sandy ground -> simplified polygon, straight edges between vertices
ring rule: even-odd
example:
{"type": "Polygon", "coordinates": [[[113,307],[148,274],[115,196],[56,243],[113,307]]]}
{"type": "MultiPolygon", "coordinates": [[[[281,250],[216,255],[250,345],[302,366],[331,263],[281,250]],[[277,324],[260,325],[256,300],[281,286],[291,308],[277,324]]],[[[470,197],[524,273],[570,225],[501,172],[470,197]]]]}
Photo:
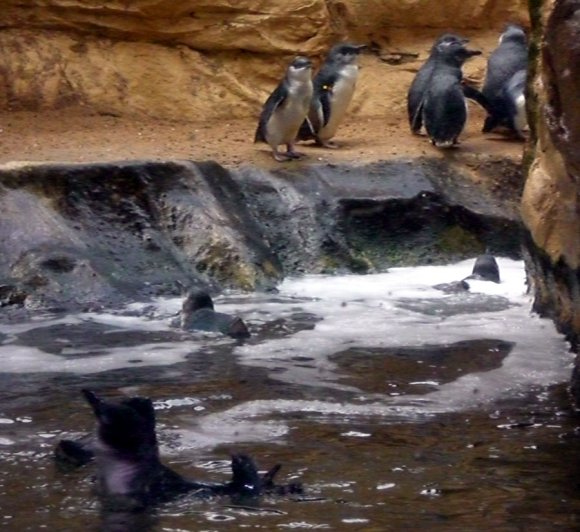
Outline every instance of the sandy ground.
{"type": "Polygon", "coordinates": [[[484,113],[474,105],[470,105],[470,120],[461,138],[461,146],[451,150],[439,150],[431,146],[426,137],[411,135],[404,115],[398,115],[365,119],[352,119],[340,127],[334,140],[340,145],[340,149],[323,149],[304,143],[299,143],[299,150],[306,154],[302,161],[278,163],[272,159],[267,144],[253,144],[256,120],[237,120],[224,123],[196,123],[104,116],[83,109],[37,112],[0,112],[0,164],[12,162],[96,162],[139,159],[156,160],[186,159],[193,160],[214,160],[228,167],[251,165],[265,168],[313,163],[359,163],[403,157],[429,156],[450,158],[473,167],[479,161],[498,158],[507,158],[517,161],[521,158],[523,144],[495,134],[485,135],[480,132],[484,113]]]}

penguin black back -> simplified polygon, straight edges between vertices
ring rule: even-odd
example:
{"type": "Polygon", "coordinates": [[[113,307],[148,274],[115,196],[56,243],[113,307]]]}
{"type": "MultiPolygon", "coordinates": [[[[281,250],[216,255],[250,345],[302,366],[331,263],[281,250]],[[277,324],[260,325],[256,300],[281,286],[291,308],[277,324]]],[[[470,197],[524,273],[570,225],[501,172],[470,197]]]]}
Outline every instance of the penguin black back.
{"type": "Polygon", "coordinates": [[[421,112],[426,129],[432,143],[438,147],[450,147],[458,143],[458,138],[464,127],[467,117],[466,103],[462,83],[462,66],[466,60],[475,55],[479,55],[481,52],[467,49],[461,42],[444,42],[437,45],[438,57],[436,66],[431,76],[420,109],[416,112],[421,112]]]}
{"type": "Polygon", "coordinates": [[[485,253],[477,258],[473,268],[472,273],[467,279],[473,279],[489,281],[496,283],[500,283],[500,273],[498,264],[494,256],[489,253],[485,253]]]}
{"type": "Polygon", "coordinates": [[[420,131],[422,126],[422,114],[418,112],[430,79],[437,65],[437,62],[440,56],[440,52],[438,46],[443,43],[453,43],[466,44],[469,40],[453,34],[444,34],[437,39],[431,48],[429,57],[425,63],[419,69],[408,91],[407,98],[407,108],[409,124],[412,132],[417,135],[420,131]]]}

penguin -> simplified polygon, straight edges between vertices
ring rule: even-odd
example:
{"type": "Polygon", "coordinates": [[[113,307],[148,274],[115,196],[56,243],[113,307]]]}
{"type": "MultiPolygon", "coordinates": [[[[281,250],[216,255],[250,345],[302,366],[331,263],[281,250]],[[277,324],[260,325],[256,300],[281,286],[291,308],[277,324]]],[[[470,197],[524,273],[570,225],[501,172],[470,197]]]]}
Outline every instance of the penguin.
{"type": "Polygon", "coordinates": [[[447,148],[456,145],[467,120],[467,110],[464,92],[465,88],[462,84],[462,66],[466,60],[476,55],[481,55],[480,51],[466,49],[461,42],[444,42],[437,45],[437,64],[431,76],[418,112],[422,113],[422,118],[429,137],[433,145],[440,148],[447,148]]]}
{"type": "Polygon", "coordinates": [[[107,401],[91,391],[84,389],[81,393],[92,409],[97,422],[96,433],[77,441],[65,440],[68,444],[64,447],[61,441],[54,453],[58,456],[72,449],[75,459],[80,448],[90,457],[79,466],[93,459],[96,463],[97,475],[97,491],[106,510],[131,511],[141,510],[159,502],[165,502],[185,493],[193,492],[198,496],[206,497],[211,495],[256,496],[268,493],[277,494],[302,493],[302,486],[298,483],[277,486],[273,481],[281,466],[277,465],[261,476],[253,459],[245,454],[231,455],[232,479],[224,484],[202,483],[184,478],[161,462],[156,431],[155,411],[151,399],[142,397],[134,397],[116,402],[107,401]],[[91,438],[91,446],[86,444],[91,438]]]}
{"type": "Polygon", "coordinates": [[[314,92],[308,116],[301,126],[298,137],[299,140],[307,140],[314,139],[317,145],[329,148],[337,148],[336,144],[330,141],[335,135],[338,127],[342,121],[353,96],[359,72],[358,60],[361,50],[367,46],[345,43],[333,46],[313,82],[314,92]]]}
{"type": "Polygon", "coordinates": [[[462,293],[470,291],[469,280],[488,281],[500,284],[500,276],[499,267],[494,256],[487,252],[477,257],[470,275],[462,280],[449,283],[442,283],[434,286],[434,288],[448,294],[462,293]]]}
{"type": "Polygon", "coordinates": [[[469,40],[453,34],[444,34],[437,39],[430,50],[430,54],[426,62],[420,68],[414,78],[408,91],[407,98],[407,108],[409,124],[413,134],[419,134],[422,127],[422,114],[417,112],[420,106],[430,79],[436,67],[439,57],[439,51],[438,46],[443,43],[450,43],[454,42],[462,44],[467,44],[469,40]]]}
{"type": "Polygon", "coordinates": [[[527,129],[526,100],[525,94],[527,79],[527,70],[519,70],[509,80],[504,87],[503,92],[503,96],[506,104],[507,118],[507,122],[508,128],[514,132],[518,138],[525,139],[524,131],[527,129]]]}
{"type": "Polygon", "coordinates": [[[181,314],[179,320],[179,326],[185,330],[197,330],[215,332],[219,332],[228,336],[239,339],[250,337],[250,333],[241,318],[223,313],[215,312],[213,302],[211,297],[207,292],[195,290],[188,293],[182,305],[181,314]]]}
{"type": "Polygon", "coordinates": [[[492,254],[487,252],[479,256],[478,256],[473,267],[471,275],[464,279],[467,280],[471,279],[476,280],[490,281],[496,283],[500,283],[500,276],[499,267],[495,258],[492,254]]]}
{"type": "Polygon", "coordinates": [[[484,123],[482,131],[487,133],[499,126],[503,126],[516,133],[512,115],[510,109],[509,97],[506,92],[506,86],[518,71],[527,71],[528,57],[528,51],[526,34],[522,28],[516,25],[509,25],[499,38],[499,46],[493,51],[488,60],[486,73],[482,93],[489,103],[491,109],[484,123]]]}
{"type": "Polygon", "coordinates": [[[274,159],[279,162],[300,158],[302,155],[294,150],[294,145],[299,128],[306,117],[310,106],[313,93],[312,72],[312,63],[308,58],[299,56],[294,59],[287,68],[285,76],[268,98],[265,103],[261,112],[255,136],[254,142],[265,142],[271,147],[274,159]],[[277,147],[284,143],[288,150],[284,153],[280,153],[277,147]]]}

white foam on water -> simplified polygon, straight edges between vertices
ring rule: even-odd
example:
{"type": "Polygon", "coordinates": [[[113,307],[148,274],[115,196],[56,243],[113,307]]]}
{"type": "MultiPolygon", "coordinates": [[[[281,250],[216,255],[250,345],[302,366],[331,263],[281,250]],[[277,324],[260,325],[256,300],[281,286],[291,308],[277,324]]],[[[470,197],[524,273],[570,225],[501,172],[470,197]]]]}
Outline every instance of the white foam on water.
{"type": "MultiPolygon", "coordinates": [[[[215,300],[217,310],[238,314],[252,326],[257,327],[267,321],[290,319],[297,314],[319,318],[312,329],[289,332],[283,337],[260,340],[255,338],[233,349],[239,364],[268,369],[270,378],[298,385],[352,393],[349,401],[268,399],[245,402],[224,411],[200,417],[191,404],[194,425],[179,432],[184,446],[208,446],[223,442],[273,440],[280,438],[290,429],[283,419],[270,420],[272,416],[300,412],[317,417],[340,416],[348,419],[373,416],[389,419],[410,419],[469,408],[569,380],[573,358],[568,345],[550,321],[531,314],[531,297],[527,295],[523,262],[499,258],[502,283],[470,281],[470,294],[448,294],[434,288],[437,284],[461,280],[471,273],[473,259],[452,265],[393,268],[384,274],[332,276],[311,275],[285,280],[280,286],[279,294],[254,294],[219,297],[215,300]],[[496,339],[513,343],[513,348],[498,368],[477,373],[468,373],[451,382],[440,384],[430,380],[433,390],[425,394],[371,394],[342,382],[345,377],[331,356],[351,348],[373,348],[376,356],[382,356],[375,349],[447,344],[477,339],[496,339]],[[493,312],[488,304],[502,302],[493,312]]],[[[146,365],[167,366],[181,362],[189,355],[209,345],[236,345],[231,339],[214,335],[199,334],[185,335],[182,341],[149,343],[135,347],[118,347],[83,353],[83,346],[74,346],[74,357],[54,355],[33,347],[12,343],[17,335],[35,328],[92,321],[111,327],[111,331],[168,331],[170,319],[181,307],[180,297],[154,301],[153,317],[118,316],[113,314],[80,314],[57,319],[40,319],[21,325],[0,325],[0,332],[9,335],[0,347],[0,371],[7,373],[66,372],[82,374],[146,365]]],[[[134,312],[146,308],[140,303],[126,309],[134,312]]]]}
{"type": "MultiPolygon", "coordinates": [[[[252,366],[271,368],[270,378],[297,384],[358,392],[358,397],[351,402],[288,400],[283,399],[250,401],[221,412],[197,419],[198,430],[203,433],[207,425],[218,432],[236,427],[236,433],[251,436],[253,428],[261,419],[269,416],[301,412],[319,417],[338,416],[349,419],[372,416],[394,419],[410,419],[471,408],[508,396],[517,396],[533,388],[564,382],[570,378],[573,357],[566,342],[551,321],[531,314],[531,297],[527,295],[523,262],[499,258],[502,283],[470,281],[471,292],[483,294],[480,311],[447,315],[428,314],[407,308],[402,303],[412,300],[430,300],[431,306],[461,299],[462,294],[446,294],[432,286],[459,280],[471,274],[472,260],[449,266],[431,266],[411,268],[394,268],[385,274],[362,276],[307,276],[287,280],[280,286],[280,299],[296,298],[301,301],[292,308],[324,317],[312,330],[303,330],[291,336],[265,341],[257,345],[246,344],[235,349],[240,363],[252,366]],[[431,381],[435,389],[427,394],[390,396],[377,394],[365,395],[362,391],[339,383],[341,375],[329,357],[350,347],[384,347],[438,345],[487,338],[511,342],[515,345],[498,369],[466,374],[452,382],[439,385],[431,381]],[[490,312],[484,307],[487,296],[507,298],[503,310],[490,312]],[[294,361],[297,356],[302,357],[299,365],[294,361]]],[[[270,315],[277,316],[276,305],[288,308],[287,303],[269,304],[270,315]]],[[[252,310],[249,302],[246,311],[252,310]]]]}
{"type": "MultiPolygon", "coordinates": [[[[307,384],[347,390],[352,389],[337,382],[341,377],[329,356],[352,347],[389,347],[443,344],[486,338],[515,342],[516,346],[495,375],[486,374],[486,381],[496,380],[505,387],[560,382],[569,376],[571,357],[566,343],[551,322],[530,314],[531,299],[526,293],[525,274],[522,262],[499,258],[502,283],[469,281],[472,293],[504,299],[508,308],[488,313],[483,298],[480,311],[474,313],[430,314],[406,307],[404,302],[421,300],[433,308],[443,308],[451,302],[461,302],[465,294],[446,294],[432,286],[461,279],[469,275],[473,261],[465,261],[449,266],[429,266],[410,268],[394,268],[385,274],[362,276],[309,276],[285,281],[280,288],[281,296],[302,298],[299,309],[324,317],[312,330],[303,330],[291,336],[266,341],[258,345],[246,344],[235,349],[241,363],[276,369],[270,377],[292,383],[307,384]],[[303,364],[297,365],[293,359],[298,356],[311,358],[310,368],[303,364]]],[[[478,387],[478,393],[484,394],[486,388],[479,378],[471,375],[464,378],[463,386],[478,387]]]]}
{"type": "MultiPolygon", "coordinates": [[[[7,373],[63,373],[88,374],[139,366],[166,366],[183,361],[187,355],[195,351],[196,344],[192,342],[185,342],[177,349],[175,343],[156,343],[140,345],[137,349],[123,347],[107,349],[105,354],[79,356],[74,359],[48,353],[34,347],[14,345],[8,345],[0,346],[0,359],[2,363],[2,372],[7,373]]],[[[82,349],[77,352],[82,353],[82,349]]]]}

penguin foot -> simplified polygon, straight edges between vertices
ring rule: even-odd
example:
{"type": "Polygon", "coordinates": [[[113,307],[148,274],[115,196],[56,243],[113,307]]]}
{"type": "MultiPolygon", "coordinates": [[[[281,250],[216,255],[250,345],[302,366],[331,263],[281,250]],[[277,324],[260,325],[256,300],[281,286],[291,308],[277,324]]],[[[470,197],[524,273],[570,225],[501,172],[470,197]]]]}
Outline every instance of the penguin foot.
{"type": "Polygon", "coordinates": [[[316,144],[319,146],[330,149],[337,149],[341,146],[332,141],[323,141],[319,139],[318,139],[316,144]]]}
{"type": "Polygon", "coordinates": [[[290,156],[286,153],[281,153],[277,151],[272,151],[272,155],[275,160],[279,162],[286,162],[294,158],[290,156]]]}
{"type": "Polygon", "coordinates": [[[306,154],[301,152],[292,151],[288,150],[284,155],[286,156],[290,159],[299,159],[306,156],[306,154]]]}
{"type": "Polygon", "coordinates": [[[459,146],[459,142],[456,140],[442,140],[444,141],[439,140],[431,139],[431,142],[434,147],[441,149],[446,149],[455,148],[459,146]]]}

